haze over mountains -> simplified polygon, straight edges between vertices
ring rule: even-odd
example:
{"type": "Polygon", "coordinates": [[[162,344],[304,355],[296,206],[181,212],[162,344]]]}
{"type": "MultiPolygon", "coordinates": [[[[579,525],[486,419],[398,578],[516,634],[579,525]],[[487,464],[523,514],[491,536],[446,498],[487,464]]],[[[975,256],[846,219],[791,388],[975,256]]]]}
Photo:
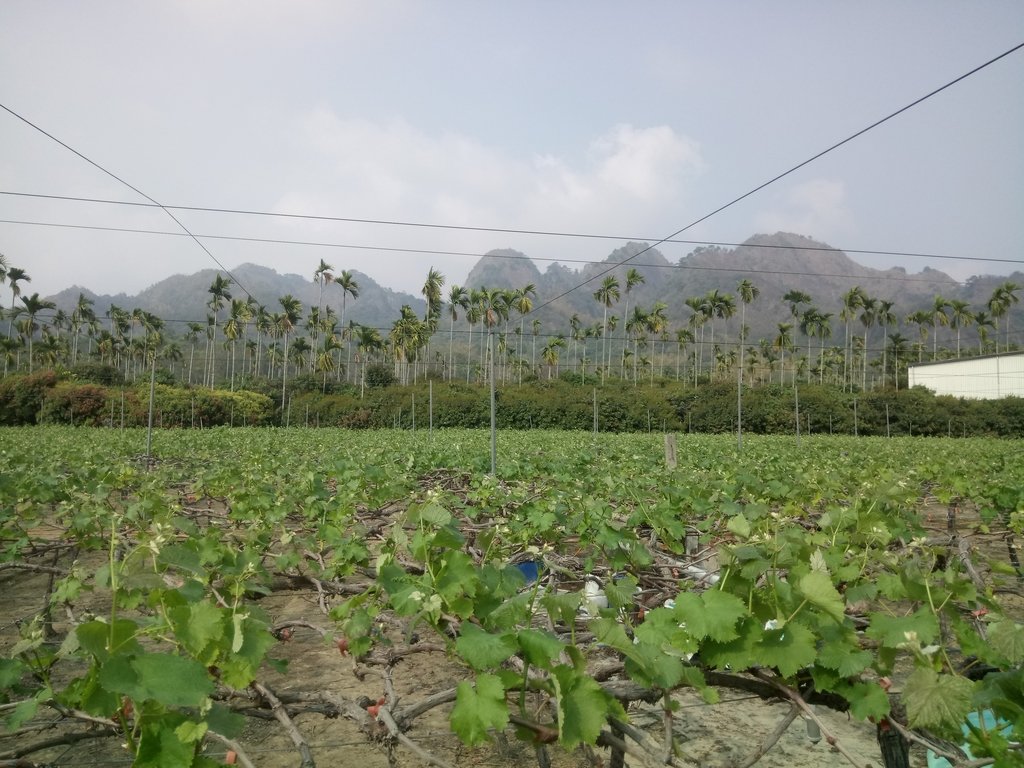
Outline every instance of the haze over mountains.
{"type": "MultiPolygon", "coordinates": [[[[774,335],[778,323],[789,320],[789,308],[781,296],[794,289],[806,292],[820,311],[833,313],[833,336],[837,339],[842,295],[858,284],[870,297],[892,301],[901,326],[909,313],[930,307],[936,295],[969,302],[972,312],[983,310],[995,287],[1008,280],[1024,286],[1024,273],[1016,272],[1009,276],[976,276],[963,285],[937,269],[908,274],[903,268],[879,270],[860,265],[843,252],[804,236],[782,232],[770,235],[755,235],[736,248],[701,246],[674,265],[645,243],[629,243],[611,252],[604,262],[587,264],[579,270],[554,262],[542,272],[526,254],[510,250],[495,249],[479,260],[466,278],[465,287],[520,288],[530,283],[536,287],[535,310],[527,320],[540,319],[543,333],[567,333],[571,316],[576,315],[583,327],[601,322],[603,306],[592,296],[607,273],[617,276],[622,296],[608,315],[621,316],[625,308],[626,270],[635,268],[645,280],[631,289],[628,297],[629,307],[651,308],[658,301],[666,303],[670,329],[683,327],[691,314],[684,300],[714,290],[735,294],[737,284],[746,277],[760,289],[760,297],[746,308],[751,340],[774,335]],[[575,291],[567,292],[584,281],[590,281],[575,291]],[[613,265],[632,258],[625,266],[613,265]]],[[[75,285],[50,298],[69,313],[82,293],[94,301],[94,312],[101,318],[112,303],[124,309],[139,307],[164,319],[172,333],[184,332],[186,322],[203,322],[208,314],[209,287],[219,270],[211,269],[188,275],[174,275],[135,295],[103,295],[75,285]]],[[[311,277],[317,263],[311,261],[309,276],[278,273],[265,267],[245,263],[231,270],[238,283],[229,288],[235,298],[246,298],[246,290],[270,311],[279,311],[278,298],[290,293],[308,307],[317,305],[319,288],[311,277]]],[[[387,330],[405,303],[421,316],[426,312],[424,298],[384,288],[363,273],[352,271],[359,288],[359,296],[346,300],[346,319],[387,330]]],[[[1011,340],[1019,344],[1024,321],[1024,306],[1018,303],[1011,311],[1011,340]]],[[[330,283],[323,290],[323,303],[340,310],[342,289],[330,283]]],[[[736,336],[739,322],[735,318],[725,333],[736,336]]],[[[448,330],[448,316],[445,312],[440,330],[448,330]]],[[[449,277],[442,292],[446,298],[452,282],[449,277]]],[[[335,275],[346,267],[335,260],[335,275]]],[[[423,263],[424,280],[431,265],[423,263]]],[[[943,328],[940,340],[953,332],[943,328]]],[[[975,339],[974,333],[965,330],[965,338],[975,339]]],[[[916,338],[906,327],[902,334],[916,338]]]]}

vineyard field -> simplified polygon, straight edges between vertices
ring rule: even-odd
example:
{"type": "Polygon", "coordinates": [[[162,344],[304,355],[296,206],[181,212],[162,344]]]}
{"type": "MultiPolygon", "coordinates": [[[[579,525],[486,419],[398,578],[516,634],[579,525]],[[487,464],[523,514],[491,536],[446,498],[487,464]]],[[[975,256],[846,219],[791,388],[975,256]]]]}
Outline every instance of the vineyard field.
{"type": "Polygon", "coordinates": [[[497,473],[491,476],[489,435],[484,431],[236,428],[156,431],[147,457],[145,431],[55,427],[0,428],[0,766],[259,766],[557,766],[923,766],[928,748],[952,765],[1024,765],[1024,577],[1017,549],[1024,535],[1024,452],[1019,441],[980,439],[746,436],[740,449],[734,436],[515,431],[499,433],[497,473]]]}

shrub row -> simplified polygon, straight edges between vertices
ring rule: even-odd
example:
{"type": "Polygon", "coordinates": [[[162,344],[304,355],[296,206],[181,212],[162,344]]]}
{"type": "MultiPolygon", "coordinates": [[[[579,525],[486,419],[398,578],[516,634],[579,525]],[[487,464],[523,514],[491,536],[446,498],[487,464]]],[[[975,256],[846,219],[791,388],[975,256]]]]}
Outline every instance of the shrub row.
{"type": "MultiPolygon", "coordinates": [[[[1024,398],[975,401],[935,395],[923,389],[882,391],[854,394],[826,386],[811,385],[797,388],[773,386],[745,390],[743,398],[743,430],[763,434],[793,433],[796,428],[796,411],[799,404],[801,432],[873,435],[976,435],[1024,438],[1024,398]]],[[[594,387],[557,379],[501,388],[496,392],[496,418],[499,428],[552,428],[588,430],[593,428],[595,395],[600,431],[658,431],[729,432],[736,430],[737,399],[735,386],[708,383],[695,388],[667,381],[639,387],[616,382],[594,387]]],[[[364,428],[426,426],[430,417],[428,386],[368,388],[361,398],[358,391],[330,395],[308,392],[291,396],[288,424],[364,428]]],[[[486,387],[435,382],[432,395],[432,424],[437,427],[487,427],[490,421],[489,399],[486,387]]]]}
{"type": "MultiPolygon", "coordinates": [[[[278,424],[356,428],[413,427],[487,427],[490,421],[488,388],[460,383],[422,383],[414,386],[378,385],[361,390],[340,384],[329,387],[300,386],[289,391],[286,406],[281,409],[279,384],[262,381],[252,383],[253,389],[231,391],[156,384],[154,422],[157,427],[194,427],[278,424]]],[[[1024,398],[974,401],[934,395],[923,389],[852,394],[827,386],[782,387],[773,385],[743,391],[743,428],[749,433],[774,434],[795,432],[798,403],[801,432],[873,435],[981,435],[1024,438],[1024,398]]],[[[696,388],[667,380],[637,387],[617,380],[604,386],[583,385],[568,378],[500,387],[495,395],[499,428],[593,429],[595,403],[600,431],[660,431],[729,432],[736,430],[737,399],[734,385],[705,383],[696,388]]],[[[99,382],[117,381],[116,371],[91,371],[88,382],[82,372],[45,371],[0,379],[0,425],[56,423],[102,426],[145,425],[148,415],[148,382],[129,387],[99,382]]]]}
{"type": "MultiPolygon", "coordinates": [[[[42,371],[31,375],[11,376],[0,380],[0,425],[30,425],[40,423],[57,423],[90,426],[139,426],[148,423],[149,387],[147,382],[128,387],[108,386],[80,380],[66,372],[42,371]]],[[[231,391],[176,387],[157,383],[154,392],[154,424],[165,427],[200,427],[224,425],[262,425],[274,423],[276,417],[274,403],[269,396],[249,391],[231,391]]]]}

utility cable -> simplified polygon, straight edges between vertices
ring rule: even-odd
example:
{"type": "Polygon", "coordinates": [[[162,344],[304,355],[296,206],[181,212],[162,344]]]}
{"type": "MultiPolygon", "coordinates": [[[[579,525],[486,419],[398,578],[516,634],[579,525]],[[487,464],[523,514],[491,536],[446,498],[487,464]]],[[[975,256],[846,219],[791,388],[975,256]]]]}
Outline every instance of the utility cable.
{"type": "MultiPolygon", "coordinates": [[[[107,199],[0,190],[0,195],[122,206],[165,209],[197,212],[235,214],[262,217],[277,217],[321,221],[479,232],[635,242],[648,242],[656,238],[642,236],[625,236],[589,233],[505,228],[330,216],[294,213],[284,213],[212,207],[174,205],[159,206],[155,204],[107,199]]],[[[1014,263],[1024,263],[1024,259],[1006,259],[936,254],[923,252],[807,246],[691,240],[670,237],[659,240],[657,244],[707,245],[738,248],[755,247],[831,253],[891,256],[915,258],[1014,263]]],[[[120,228],[91,227],[55,223],[12,221],[5,222],[93,229],[160,234],[179,234],[120,228]]],[[[547,259],[536,257],[526,257],[540,261],[574,261],[569,259],[547,259]]],[[[454,252],[437,251],[443,255],[477,255],[454,252]]],[[[265,242],[294,243],[286,240],[269,240],[265,242]]],[[[436,253],[432,251],[417,251],[424,253],[436,253]]],[[[229,238],[243,240],[248,238],[229,238]]],[[[253,238],[258,242],[265,241],[253,238]]],[[[203,235],[212,238],[216,236],[203,235]]]]}
{"type": "MultiPolygon", "coordinates": [[[[379,251],[406,254],[471,257],[479,259],[488,258],[573,264],[599,265],[607,262],[588,259],[537,257],[499,253],[482,253],[428,249],[394,247],[268,238],[207,234],[195,233],[196,238],[297,246],[379,251]]],[[[843,279],[934,283],[939,282],[960,283],[952,278],[946,279],[889,275],[868,276],[832,273],[708,266],[669,263],[659,264],[634,262],[635,266],[656,269],[671,269],[754,274],[842,278],[843,279]]],[[[19,220],[0,219],[0,224],[9,224],[110,232],[186,237],[186,233],[155,230],[19,220]]],[[[776,245],[736,244],[704,241],[701,245],[732,246],[739,248],[750,248],[757,247],[786,249],[787,246],[776,245]]],[[[1015,260],[973,257],[933,256],[940,258],[1019,263],[1015,260]]],[[[834,249],[820,249],[804,246],[795,250],[829,251],[834,249]]]]}
{"type": "Polygon", "coordinates": [[[601,271],[534,308],[532,311],[537,311],[625,264],[629,263],[644,253],[662,244],[782,179],[925,101],[1024,47],[1024,43],[1020,43],[1012,48],[996,56],[884,117],[863,128],[783,172],[766,181],[686,225],[628,258],[601,271]]]}
{"type": "Polygon", "coordinates": [[[81,159],[149,201],[152,205],[161,209],[191,238],[246,295],[252,298],[250,293],[214,255],[203,243],[199,241],[185,225],[166,207],[133,185],[53,135],[4,104],[0,102],[0,108],[66,149],[81,159]]]}

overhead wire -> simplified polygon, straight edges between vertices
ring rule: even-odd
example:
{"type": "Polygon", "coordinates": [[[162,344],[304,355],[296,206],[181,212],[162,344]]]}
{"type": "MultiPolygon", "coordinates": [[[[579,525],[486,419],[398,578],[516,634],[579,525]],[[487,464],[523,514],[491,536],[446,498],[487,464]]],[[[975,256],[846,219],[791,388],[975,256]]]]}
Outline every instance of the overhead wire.
{"type": "Polygon", "coordinates": [[[33,122],[1,102],[0,107],[11,115],[58,144],[98,170],[135,192],[163,211],[195,242],[246,295],[252,297],[249,292],[231,273],[203,243],[196,238],[185,224],[166,207],[133,185],[33,122]]]}
{"type": "MultiPolygon", "coordinates": [[[[175,205],[159,206],[155,204],[96,198],[0,190],[0,195],[109,205],[178,210],[196,212],[234,214],[261,217],[276,217],[345,223],[353,223],[388,226],[413,227],[462,231],[619,241],[648,242],[657,238],[635,235],[626,236],[595,233],[491,227],[332,216],[298,213],[286,213],[214,207],[175,205]]],[[[657,244],[709,245],[727,247],[758,247],[817,252],[890,256],[913,258],[1024,264],[1024,259],[1012,259],[941,254],[923,252],[819,246],[780,245],[669,238],[660,238],[657,244]]],[[[43,226],[82,228],[153,234],[183,234],[136,229],[22,221],[5,219],[3,223],[32,224],[43,226]]],[[[304,245],[330,245],[297,241],[251,238],[260,242],[275,242],[304,245]]],[[[416,248],[417,252],[450,255],[477,255],[443,251],[423,251],[416,248]]],[[[527,257],[539,261],[586,261],[580,260],[527,257]]],[[[208,238],[218,237],[213,235],[201,235],[208,238]]],[[[250,238],[225,238],[245,240],[250,238]]]]}
{"type": "MultiPolygon", "coordinates": [[[[489,252],[485,253],[416,248],[408,248],[357,244],[195,233],[196,238],[271,244],[358,250],[367,250],[397,253],[443,256],[456,256],[589,265],[599,265],[608,263],[604,260],[552,257],[540,257],[489,252]]],[[[871,280],[932,283],[939,282],[960,283],[953,278],[919,277],[882,274],[878,275],[852,275],[848,274],[731,267],[717,267],[674,263],[652,263],[634,262],[635,266],[657,269],[671,269],[754,274],[825,277],[859,280],[871,280]]],[[[163,236],[187,237],[186,233],[158,230],[5,219],[0,219],[0,224],[9,224],[163,236]]],[[[761,248],[790,250],[788,246],[752,243],[728,243],[712,241],[689,241],[694,244],[741,248],[761,248]]],[[[941,258],[1019,263],[1024,261],[975,257],[935,256],[931,258],[941,258]]],[[[838,249],[797,246],[791,250],[849,253],[838,249]]]]}
{"type": "Polygon", "coordinates": [[[675,231],[671,234],[652,244],[630,257],[593,275],[541,304],[534,307],[532,311],[537,311],[545,307],[623,265],[629,263],[644,253],[664,243],[760,191],[887,122],[1024,47],[1022,42],[900,108],[764,182],[675,231]]]}

